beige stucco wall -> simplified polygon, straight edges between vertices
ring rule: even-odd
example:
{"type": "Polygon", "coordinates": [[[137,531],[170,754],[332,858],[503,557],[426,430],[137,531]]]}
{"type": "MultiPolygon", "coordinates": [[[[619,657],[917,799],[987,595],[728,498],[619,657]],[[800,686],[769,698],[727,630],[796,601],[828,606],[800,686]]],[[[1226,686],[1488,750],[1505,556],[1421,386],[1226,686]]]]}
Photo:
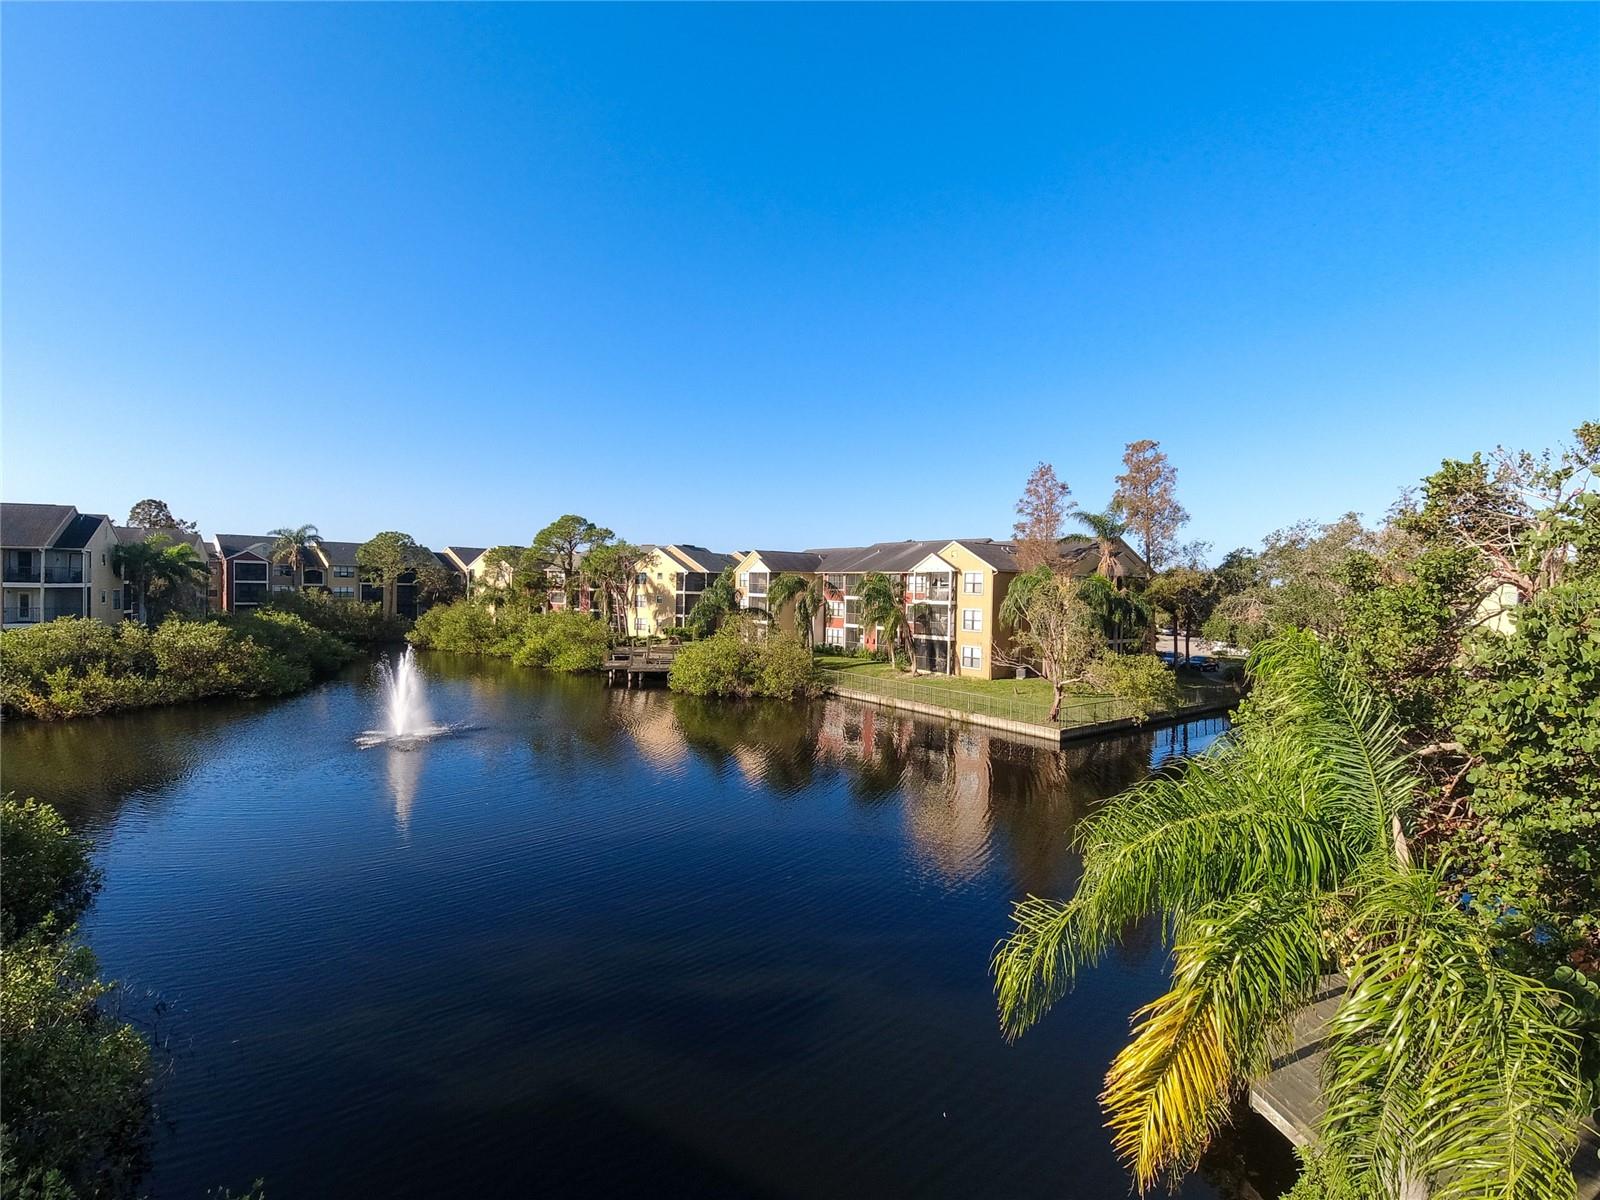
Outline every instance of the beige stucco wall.
{"type": "MultiPolygon", "coordinates": [[[[959,543],[952,543],[940,551],[940,556],[956,568],[954,618],[954,670],[957,675],[982,678],[998,678],[1010,673],[1011,669],[996,661],[996,635],[999,629],[998,611],[1014,573],[997,571],[959,543]],[[983,582],[983,594],[979,597],[964,592],[964,574],[979,571],[983,582]],[[981,612],[981,631],[969,631],[962,627],[963,609],[976,608],[981,612]],[[962,646],[975,646],[981,654],[981,667],[961,666],[961,650],[962,646]]],[[[1004,645],[1003,636],[998,643],[1004,645]]]]}

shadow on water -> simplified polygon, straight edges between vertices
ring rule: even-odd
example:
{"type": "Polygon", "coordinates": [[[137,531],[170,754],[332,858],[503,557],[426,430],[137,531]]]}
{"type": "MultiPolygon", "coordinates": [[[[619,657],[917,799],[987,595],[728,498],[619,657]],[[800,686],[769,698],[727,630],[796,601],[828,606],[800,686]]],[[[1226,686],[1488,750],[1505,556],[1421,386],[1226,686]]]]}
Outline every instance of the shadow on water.
{"type": "MultiPolygon", "coordinates": [[[[1127,1194],[1127,1178],[1112,1157],[1095,1096],[1132,1011],[1162,989],[1164,950],[1140,929],[1029,1037],[1007,1046],[996,1027],[987,960],[1020,895],[1068,895],[1079,871],[1071,840],[1082,818],[1173,753],[1198,752],[1224,729],[1219,721],[1053,748],[833,699],[803,705],[709,701],[521,670],[501,661],[421,656],[432,716],[465,731],[406,749],[354,746],[379,703],[369,667],[282,703],[180,708],[70,724],[8,726],[2,733],[5,786],[41,795],[96,832],[108,883],[86,927],[107,971],[175,997],[187,1013],[189,1051],[165,1090],[152,1194],[187,1195],[265,1175],[270,1190],[296,1196],[453,1194],[1091,1196],[1127,1194]]],[[[1237,1163],[1262,1160],[1231,1141],[1181,1196],[1230,1196],[1237,1163]]]]}

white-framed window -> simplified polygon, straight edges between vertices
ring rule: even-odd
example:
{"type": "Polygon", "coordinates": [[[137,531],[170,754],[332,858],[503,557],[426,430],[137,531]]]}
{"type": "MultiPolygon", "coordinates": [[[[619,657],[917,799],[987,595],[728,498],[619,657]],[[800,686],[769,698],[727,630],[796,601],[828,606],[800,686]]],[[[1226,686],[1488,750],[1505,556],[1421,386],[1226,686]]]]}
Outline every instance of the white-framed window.
{"type": "Polygon", "coordinates": [[[961,667],[966,668],[980,668],[982,664],[982,657],[981,648],[974,646],[961,646],[961,667]]]}
{"type": "Polygon", "coordinates": [[[984,581],[982,572],[963,572],[963,593],[970,595],[982,595],[984,591],[984,581]]]}
{"type": "Polygon", "coordinates": [[[827,645],[842,647],[845,645],[845,629],[838,627],[828,627],[825,632],[825,640],[827,645]]]}
{"type": "Polygon", "coordinates": [[[354,578],[356,574],[356,568],[353,566],[335,566],[333,569],[333,575],[337,578],[354,578]]]}
{"type": "Polygon", "coordinates": [[[294,573],[294,566],[290,563],[285,562],[276,564],[275,573],[281,577],[292,577],[294,573]]]}
{"type": "Polygon", "coordinates": [[[962,612],[962,629],[966,631],[982,631],[982,609],[964,608],[962,612]]]}
{"type": "Polygon", "coordinates": [[[636,633],[646,633],[647,622],[644,618],[636,618],[634,624],[636,633]]]}
{"type": "Polygon", "coordinates": [[[749,579],[750,577],[748,572],[741,572],[738,576],[738,590],[742,593],[748,595],[749,587],[749,579]]]}
{"type": "Polygon", "coordinates": [[[845,601],[841,600],[829,600],[827,604],[828,617],[833,618],[844,618],[846,611],[845,601]]]}
{"type": "Polygon", "coordinates": [[[352,587],[333,587],[332,592],[335,598],[346,599],[354,599],[356,590],[352,587]]]}

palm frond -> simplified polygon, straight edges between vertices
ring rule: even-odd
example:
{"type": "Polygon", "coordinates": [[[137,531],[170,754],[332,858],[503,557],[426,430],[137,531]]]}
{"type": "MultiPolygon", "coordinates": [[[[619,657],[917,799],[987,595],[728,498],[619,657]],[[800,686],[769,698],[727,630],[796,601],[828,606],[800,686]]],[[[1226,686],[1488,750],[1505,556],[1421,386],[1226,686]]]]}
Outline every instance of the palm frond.
{"type": "Polygon", "coordinates": [[[1326,1143],[1372,1188],[1394,1189],[1407,1179],[1424,1180],[1435,1200],[1570,1200],[1576,1190],[1570,1167],[1582,1097],[1578,1043],[1564,1018],[1568,997],[1502,966],[1470,920],[1440,899],[1440,877],[1431,871],[1391,870],[1364,878],[1355,922],[1367,942],[1350,966],[1351,988],[1334,1019],[1324,1074],[1326,1143]]]}
{"type": "Polygon", "coordinates": [[[1129,1165],[1141,1190],[1149,1189],[1161,1175],[1189,1170],[1229,1115],[1234,1090],[1268,1069],[1270,1037],[1315,990],[1323,960],[1314,896],[1304,891],[1278,895],[1243,897],[1231,905],[1213,905],[1185,922],[1175,949],[1175,966],[1170,990],[1135,1014],[1135,1037],[1113,1060],[1101,1099],[1117,1152],[1129,1165]]]}
{"type": "Polygon", "coordinates": [[[1381,699],[1347,666],[1333,663],[1331,653],[1309,632],[1293,630],[1260,644],[1248,662],[1254,685],[1247,719],[1265,719],[1277,726],[1278,735],[1313,747],[1334,774],[1332,794],[1340,804],[1361,810],[1375,840],[1389,838],[1393,822],[1409,820],[1417,780],[1404,749],[1400,726],[1381,699]]]}

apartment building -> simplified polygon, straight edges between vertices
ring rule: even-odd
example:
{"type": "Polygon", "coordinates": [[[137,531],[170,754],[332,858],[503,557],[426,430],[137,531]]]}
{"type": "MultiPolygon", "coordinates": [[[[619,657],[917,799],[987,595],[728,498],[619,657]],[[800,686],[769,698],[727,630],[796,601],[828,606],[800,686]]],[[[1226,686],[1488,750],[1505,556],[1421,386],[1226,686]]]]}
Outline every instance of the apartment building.
{"type": "MultiPolygon", "coordinates": [[[[811,629],[814,641],[849,651],[878,649],[879,631],[863,623],[859,588],[868,574],[881,573],[901,582],[915,656],[919,670],[997,679],[1012,668],[1002,660],[1007,644],[997,616],[1007,590],[1019,571],[1014,544],[985,537],[877,543],[869,546],[793,551],[750,551],[738,559],[735,584],[742,605],[768,610],[768,592],[773,576],[788,571],[822,579],[825,606],[811,629]]],[[[1098,544],[1091,538],[1068,537],[1058,543],[1063,571],[1076,576],[1092,574],[1099,564],[1098,544]]],[[[1118,579],[1149,578],[1149,569],[1135,552],[1119,539],[1115,551],[1118,579]]],[[[780,627],[793,630],[795,618],[792,605],[776,616],[780,627]]]]}
{"type": "Polygon", "coordinates": [[[3,625],[7,628],[28,626],[62,617],[93,617],[115,625],[123,619],[122,585],[112,564],[113,550],[117,543],[115,528],[107,515],[82,513],[73,505],[0,503],[0,585],[3,591],[3,625]]]}
{"type": "MultiPolygon", "coordinates": [[[[216,534],[210,543],[218,564],[219,608],[231,612],[247,612],[265,603],[273,595],[288,592],[319,591],[340,599],[381,604],[384,598],[382,586],[363,575],[356,558],[362,543],[323,539],[308,546],[299,564],[272,561],[271,550],[275,539],[268,535],[216,534]]],[[[403,573],[396,586],[396,611],[403,616],[414,618],[421,608],[415,571],[403,573]]],[[[456,563],[423,547],[418,550],[418,566],[435,566],[459,576],[456,563]]]]}
{"type": "MultiPolygon", "coordinates": [[[[219,611],[221,607],[221,562],[213,546],[202,535],[175,527],[151,528],[118,525],[113,527],[118,544],[127,545],[143,542],[154,536],[164,537],[171,544],[186,544],[208,568],[209,576],[204,607],[209,611],[219,611]]],[[[131,588],[124,588],[122,598],[124,615],[130,617],[134,615],[136,600],[131,588]]]]}
{"type": "Polygon", "coordinates": [[[681,627],[707,587],[735,560],[733,556],[710,551],[698,545],[684,543],[662,546],[644,546],[648,553],[636,576],[630,615],[630,632],[637,636],[656,636],[681,627]]]}

